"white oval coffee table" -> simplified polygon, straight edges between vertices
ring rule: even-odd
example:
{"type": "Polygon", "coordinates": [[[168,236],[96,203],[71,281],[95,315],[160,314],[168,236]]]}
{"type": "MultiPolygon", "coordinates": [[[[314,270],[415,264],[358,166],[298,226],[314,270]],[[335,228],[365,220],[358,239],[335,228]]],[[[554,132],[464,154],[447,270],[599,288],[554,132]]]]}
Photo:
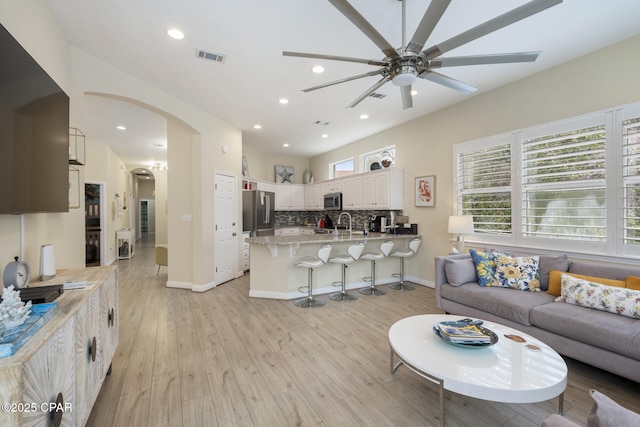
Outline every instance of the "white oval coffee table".
{"type": "Polygon", "coordinates": [[[510,403],[530,403],[559,398],[559,414],[563,412],[563,393],[567,384],[567,366],[561,356],[543,342],[525,333],[496,323],[485,321],[482,326],[496,333],[499,338],[496,344],[482,348],[463,348],[447,343],[433,332],[433,325],[443,321],[461,320],[464,316],[429,314],[405,318],[393,324],[389,330],[389,342],[391,347],[390,366],[392,376],[400,365],[404,365],[421,376],[440,385],[440,424],[444,426],[444,390],[475,398],[492,401],[510,403]],[[515,335],[524,338],[525,342],[515,342],[504,335],[515,335]],[[401,360],[394,365],[395,354],[401,360]]]}

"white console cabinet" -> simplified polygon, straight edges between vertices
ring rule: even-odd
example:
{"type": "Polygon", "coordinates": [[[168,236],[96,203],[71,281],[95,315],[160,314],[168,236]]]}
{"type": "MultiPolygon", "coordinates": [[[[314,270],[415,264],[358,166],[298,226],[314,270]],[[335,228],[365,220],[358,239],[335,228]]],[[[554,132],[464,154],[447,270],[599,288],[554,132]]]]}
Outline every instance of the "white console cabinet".
{"type": "Polygon", "coordinates": [[[121,229],[116,231],[116,245],[118,253],[118,259],[129,259],[133,257],[134,251],[135,237],[132,228],[121,229]]]}
{"type": "Polygon", "coordinates": [[[67,290],[55,300],[59,305],[59,311],[12,356],[0,358],[0,399],[4,404],[30,404],[28,410],[0,411],[0,425],[4,427],[17,426],[85,426],[105,376],[108,372],[118,343],[118,295],[117,268],[113,266],[79,269],[59,270],[55,279],[47,282],[32,282],[30,286],[58,284],[70,281],[87,281],[85,289],[67,290]],[[57,401],[61,404],[57,407],[65,410],[53,415],[44,409],[57,401]]]}

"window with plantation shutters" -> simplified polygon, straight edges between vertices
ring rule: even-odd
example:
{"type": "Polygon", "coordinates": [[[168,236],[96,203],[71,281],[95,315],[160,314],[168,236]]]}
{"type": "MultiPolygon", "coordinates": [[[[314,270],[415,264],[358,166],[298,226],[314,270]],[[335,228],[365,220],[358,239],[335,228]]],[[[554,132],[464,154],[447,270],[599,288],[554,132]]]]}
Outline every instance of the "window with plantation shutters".
{"type": "Polygon", "coordinates": [[[487,245],[493,244],[555,250],[570,253],[640,259],[640,102],[537,126],[454,146],[454,215],[473,215],[476,234],[466,237],[467,241],[487,245]]]}
{"type": "Polygon", "coordinates": [[[640,245],[640,117],[622,121],[623,159],[623,235],[623,243],[626,245],[640,245]]]}
{"type": "Polygon", "coordinates": [[[524,132],[522,143],[522,236],[529,237],[594,241],[604,242],[606,237],[606,131],[603,116],[599,115],[597,120],[580,120],[594,123],[568,123],[569,129],[547,133],[542,128],[535,131],[539,135],[527,137],[530,132],[524,132]],[[581,127],[569,127],[574,124],[587,126],[581,127]]]}
{"type": "Polygon", "coordinates": [[[472,215],[474,219],[474,228],[477,233],[483,233],[507,235],[511,234],[511,142],[503,143],[498,140],[496,144],[485,147],[464,149],[457,152],[457,195],[458,215],[472,215]]]}

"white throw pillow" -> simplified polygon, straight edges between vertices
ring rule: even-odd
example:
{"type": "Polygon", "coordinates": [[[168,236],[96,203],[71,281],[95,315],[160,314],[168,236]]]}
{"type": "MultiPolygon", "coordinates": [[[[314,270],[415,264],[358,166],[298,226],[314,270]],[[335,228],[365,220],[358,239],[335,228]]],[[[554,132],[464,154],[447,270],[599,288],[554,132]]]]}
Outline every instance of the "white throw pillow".
{"type": "Polygon", "coordinates": [[[609,286],[573,277],[566,274],[561,274],[561,295],[555,299],[556,301],[569,303],[581,306],[609,312],[633,318],[640,319],[640,291],[632,290],[625,288],[609,286]]]}

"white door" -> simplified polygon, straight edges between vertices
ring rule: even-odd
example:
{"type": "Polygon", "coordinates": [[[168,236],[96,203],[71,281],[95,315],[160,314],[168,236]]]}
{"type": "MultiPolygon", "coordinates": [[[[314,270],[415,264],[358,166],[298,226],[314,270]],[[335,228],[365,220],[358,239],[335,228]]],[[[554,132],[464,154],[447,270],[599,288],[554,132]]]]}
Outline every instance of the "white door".
{"type": "Polygon", "coordinates": [[[236,278],[238,269],[237,265],[238,261],[237,232],[238,234],[237,203],[237,178],[231,175],[227,175],[216,172],[214,178],[214,213],[215,217],[214,236],[214,262],[215,268],[214,283],[216,286],[220,284],[236,278]]]}

